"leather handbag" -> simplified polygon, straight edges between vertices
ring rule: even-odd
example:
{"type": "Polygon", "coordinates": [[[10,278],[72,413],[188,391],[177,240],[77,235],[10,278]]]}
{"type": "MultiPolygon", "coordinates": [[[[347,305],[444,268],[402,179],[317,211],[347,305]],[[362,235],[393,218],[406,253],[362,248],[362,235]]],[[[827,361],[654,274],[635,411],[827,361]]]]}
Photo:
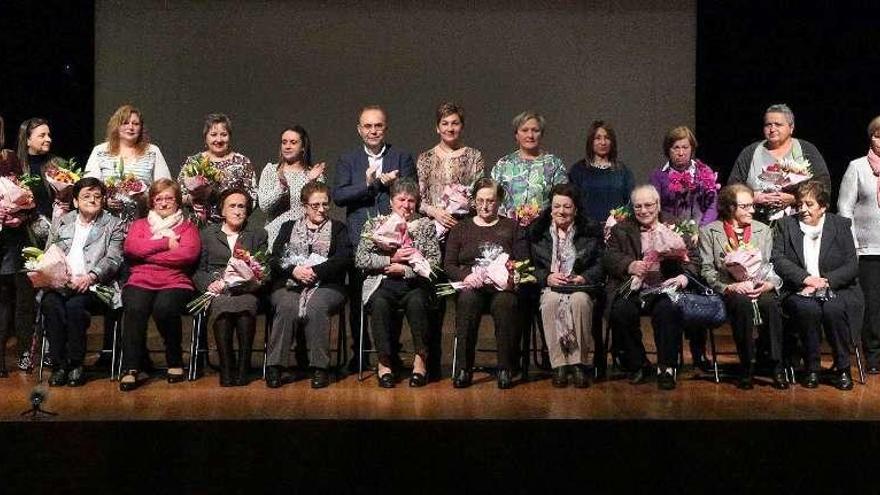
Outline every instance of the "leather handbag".
{"type": "Polygon", "coordinates": [[[686,277],[703,290],[696,292],[681,292],[676,303],[680,310],[685,324],[693,327],[716,328],[722,325],[727,319],[726,308],[722,297],[690,275],[685,273],[686,277]]]}

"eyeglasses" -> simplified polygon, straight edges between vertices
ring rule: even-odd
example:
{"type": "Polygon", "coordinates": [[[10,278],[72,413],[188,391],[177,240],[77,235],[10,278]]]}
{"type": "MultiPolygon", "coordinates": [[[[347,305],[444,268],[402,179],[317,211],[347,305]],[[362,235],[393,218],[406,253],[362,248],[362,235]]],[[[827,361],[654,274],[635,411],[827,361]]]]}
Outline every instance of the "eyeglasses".
{"type": "Polygon", "coordinates": [[[99,193],[95,193],[97,194],[84,194],[80,195],[77,199],[80,201],[86,201],[90,200],[97,201],[101,201],[103,198],[103,194],[99,193]]]}
{"type": "Polygon", "coordinates": [[[328,202],[317,202],[315,203],[307,203],[306,206],[315,211],[317,211],[320,209],[329,209],[330,205],[328,202]]]}
{"type": "Polygon", "coordinates": [[[154,203],[173,202],[177,202],[176,197],[172,196],[157,196],[153,198],[154,203]]]}
{"type": "Polygon", "coordinates": [[[656,200],[655,202],[638,204],[634,204],[633,207],[634,210],[645,210],[654,208],[657,204],[656,200]]]}
{"type": "Polygon", "coordinates": [[[754,210],[755,208],[754,204],[752,203],[748,203],[744,204],[737,204],[737,208],[744,210],[754,210]]]}

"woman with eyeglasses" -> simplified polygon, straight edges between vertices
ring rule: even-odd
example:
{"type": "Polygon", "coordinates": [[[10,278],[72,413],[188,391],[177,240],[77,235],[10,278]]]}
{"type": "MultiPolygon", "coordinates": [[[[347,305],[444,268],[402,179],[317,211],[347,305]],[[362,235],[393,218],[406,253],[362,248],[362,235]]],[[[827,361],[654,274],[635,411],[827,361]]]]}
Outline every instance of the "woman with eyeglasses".
{"type": "Polygon", "coordinates": [[[620,360],[623,369],[631,373],[630,382],[635,385],[645,383],[652,374],[642,338],[640,316],[644,312],[650,315],[657,352],[657,383],[661,390],[675,389],[679,351],[683,328],[680,310],[664,290],[683,290],[689,286],[689,278],[699,275],[699,255],[687,239],[675,241],[675,233],[659,221],[660,207],[660,195],[653,185],[642,185],[635,188],[631,194],[634,216],[615,225],[612,229],[603,260],[603,266],[608,276],[607,293],[609,321],[613,332],[614,352],[620,360]],[[652,252],[672,252],[668,248],[677,246],[678,251],[686,249],[688,254],[660,260],[658,269],[645,256],[652,252]]]}
{"type": "Polygon", "coordinates": [[[853,386],[851,373],[850,348],[862,327],[864,311],[864,297],[858,281],[859,265],[849,219],[827,212],[830,198],[830,190],[822,181],[810,180],[799,185],[796,192],[799,214],[782,219],[773,241],[772,261],[777,272],[782,278],[782,308],[799,330],[805,354],[804,359],[806,370],[802,383],[805,388],[818,387],[821,367],[820,341],[823,327],[833,355],[833,385],[840,390],[851,390],[853,386]]]}
{"type": "Polygon", "coordinates": [[[268,234],[268,242],[271,249],[281,226],[288,221],[301,219],[305,211],[299,196],[304,185],[313,180],[326,182],[325,174],[326,162],[312,163],[311,141],[307,131],[301,125],[293,125],[284,129],[280,136],[279,160],[277,164],[267,163],[260,176],[258,191],[259,206],[267,215],[265,228],[268,234]]]}
{"type": "Polygon", "coordinates": [[[63,289],[46,289],[40,302],[53,365],[53,372],[49,380],[50,386],[82,386],[85,382],[83,369],[86,347],[86,332],[90,324],[92,312],[102,312],[101,303],[89,288],[96,284],[112,284],[122,263],[125,228],[123,221],[111,215],[103,209],[106,191],[104,184],[96,178],[88,177],[79,180],[72,189],[74,210],[63,216],[51,230],[47,246],[56,245],[66,254],[71,276],[68,286],[63,289]]]}
{"type": "Polygon", "coordinates": [[[773,243],[772,230],[766,225],[753,219],[754,207],[754,198],[752,190],[743,184],[732,184],[721,189],[718,202],[720,219],[709,224],[701,229],[700,238],[701,273],[711,288],[724,297],[742,370],[737,386],[742,389],[753,389],[753,384],[755,348],[753,334],[757,325],[769,343],[771,362],[773,366],[772,385],[778,389],[787,389],[788,385],[782,364],[783,327],[781,310],[778,295],[783,280],[770,268],[757,280],[736,280],[725,261],[729,254],[738,250],[757,250],[760,254],[762,267],[770,262],[773,243]],[[759,314],[754,314],[756,302],[759,314]],[[764,323],[756,324],[757,319],[764,323]]]}
{"type": "Polygon", "coordinates": [[[143,360],[148,322],[151,315],[164,341],[168,383],[177,383],[184,380],[182,349],[182,316],[186,311],[186,306],[194,297],[194,288],[190,275],[196,267],[201,251],[201,244],[197,226],[183,217],[181,190],[177,182],[164,178],[154,182],[148,192],[148,201],[152,207],[146,218],[136,220],[131,224],[124,243],[124,253],[130,269],[130,276],[123,289],[122,296],[124,311],[122,376],[119,385],[121,391],[133,390],[143,383],[140,371],[143,360]]]}
{"type": "Polygon", "coordinates": [[[273,274],[271,298],[274,316],[267,346],[266,386],[270,388],[279,388],[283,381],[282,371],[288,363],[289,351],[298,330],[304,333],[308,349],[309,365],[311,369],[311,387],[317,389],[329,386],[330,340],[330,316],[341,311],[346,299],[345,283],[346,275],[352,264],[352,251],[347,228],[344,223],[330,219],[330,188],[322,182],[312,180],[304,185],[300,192],[300,202],[305,213],[303,217],[285,222],[281,225],[273,247],[271,261],[273,274]]]}

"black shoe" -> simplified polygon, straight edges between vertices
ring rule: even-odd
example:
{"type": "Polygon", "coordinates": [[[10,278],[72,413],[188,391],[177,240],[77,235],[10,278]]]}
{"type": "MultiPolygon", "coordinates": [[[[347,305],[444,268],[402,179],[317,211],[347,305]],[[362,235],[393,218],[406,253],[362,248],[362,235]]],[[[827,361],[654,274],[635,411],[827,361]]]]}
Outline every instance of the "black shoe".
{"type": "Polygon", "coordinates": [[[574,369],[573,380],[573,384],[575,388],[588,388],[590,385],[590,375],[587,368],[583,365],[575,365],[574,369]]]}
{"type": "Polygon", "coordinates": [[[811,371],[806,374],[803,384],[804,388],[812,389],[817,388],[819,384],[819,376],[818,372],[811,371]]]}
{"type": "Polygon", "coordinates": [[[393,373],[389,372],[382,375],[377,375],[378,384],[382,388],[395,388],[395,381],[393,373]]]}
{"type": "Polygon", "coordinates": [[[49,380],[49,385],[53,387],[59,386],[63,386],[67,384],[67,370],[59,367],[53,371],[49,380]]]}
{"type": "Polygon", "coordinates": [[[676,382],[674,374],[670,368],[661,372],[658,376],[658,388],[661,390],[673,390],[676,386],[676,382]]]}
{"type": "Polygon", "coordinates": [[[318,368],[315,368],[313,371],[311,380],[310,384],[312,389],[317,389],[324,388],[328,386],[330,382],[329,376],[327,370],[318,368]]]}
{"type": "Polygon", "coordinates": [[[426,386],[428,382],[426,374],[419,373],[417,372],[413,372],[409,381],[409,386],[417,388],[426,386]]]}
{"type": "Polygon", "coordinates": [[[266,372],[266,377],[265,379],[267,388],[278,388],[282,386],[281,366],[268,366],[266,372]]]}
{"type": "Polygon", "coordinates": [[[470,387],[472,383],[472,372],[464,369],[460,369],[453,378],[452,382],[453,388],[459,389],[464,388],[470,387]]]}
{"type": "Polygon", "coordinates": [[[141,385],[141,381],[138,380],[138,372],[135,370],[130,370],[123,375],[120,379],[119,384],[119,390],[125,392],[134,390],[141,385]],[[133,378],[129,381],[125,381],[129,377],[133,378]]]}
{"type": "Polygon", "coordinates": [[[180,373],[171,373],[170,370],[166,372],[166,377],[167,383],[171,384],[183,382],[186,378],[186,374],[182,369],[180,373]]]}
{"type": "Polygon", "coordinates": [[[834,384],[835,387],[840,390],[852,390],[854,386],[850,369],[842,369],[844,370],[839,370],[839,374],[834,384]]]}
{"type": "Polygon", "coordinates": [[[772,384],[773,388],[780,390],[785,390],[789,388],[789,383],[786,375],[784,369],[776,369],[773,373],[772,380],[772,384]]]}
{"type": "Polygon", "coordinates": [[[630,374],[630,378],[629,382],[633,385],[638,385],[646,383],[648,381],[650,374],[650,369],[643,367],[630,374]]]}
{"type": "Polygon", "coordinates": [[[499,389],[509,389],[513,387],[512,379],[512,375],[511,370],[507,369],[502,369],[498,371],[497,381],[497,385],[499,389]]]}
{"type": "Polygon", "coordinates": [[[740,377],[737,383],[737,387],[742,390],[751,390],[754,388],[753,379],[752,375],[747,374],[740,377]]]}
{"type": "Polygon", "coordinates": [[[568,384],[568,371],[567,366],[558,366],[560,367],[553,368],[552,385],[557,388],[565,388],[568,384]]]}
{"type": "Polygon", "coordinates": [[[86,382],[84,374],[83,366],[75,366],[70,372],[68,376],[68,386],[75,387],[83,386],[86,382]]]}

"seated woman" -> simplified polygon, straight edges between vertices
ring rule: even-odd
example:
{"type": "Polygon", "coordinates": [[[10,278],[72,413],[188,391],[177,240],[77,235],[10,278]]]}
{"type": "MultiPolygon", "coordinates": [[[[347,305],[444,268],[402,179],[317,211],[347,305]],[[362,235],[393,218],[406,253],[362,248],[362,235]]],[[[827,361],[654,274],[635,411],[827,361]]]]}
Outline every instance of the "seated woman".
{"type": "Polygon", "coordinates": [[[602,263],[609,276],[606,288],[609,305],[609,317],[616,349],[624,369],[631,372],[631,384],[643,384],[649,377],[650,364],[647,359],[640,326],[640,317],[643,309],[650,315],[657,352],[658,388],[665,390],[674,389],[682,329],[680,310],[667,295],[661,292],[641,294],[646,288],[670,288],[683,289],[689,285],[686,274],[697,276],[699,268],[698,254],[688,244],[689,240],[682,241],[689,251],[685,257],[667,257],[658,264],[644,259],[648,252],[673,252],[663,246],[670,246],[671,230],[659,221],[660,195],[653,185],[643,185],[635,188],[631,194],[634,216],[613,226],[602,263]]]}
{"type": "Polygon", "coordinates": [[[851,390],[853,386],[850,367],[850,344],[861,329],[864,307],[863,294],[858,284],[858,261],[849,219],[826,212],[831,194],[825,183],[818,180],[808,180],[797,187],[796,203],[799,207],[799,215],[786,217],[780,220],[778,233],[773,242],[772,262],[783,281],[783,309],[797,324],[805,351],[806,373],[803,386],[807,388],[818,387],[820,366],[820,335],[823,326],[833,352],[834,386],[842,390],[851,390]]]}
{"type": "Polygon", "coordinates": [[[347,228],[344,223],[330,219],[330,189],[323,183],[313,179],[302,187],[299,196],[305,216],[282,223],[273,245],[271,262],[273,271],[272,298],[274,317],[268,343],[266,385],[271,389],[282,385],[282,369],[287,363],[290,348],[297,330],[301,327],[307,342],[309,363],[312,370],[311,388],[323,388],[329,384],[330,345],[329,340],[330,316],[341,311],[346,299],[345,278],[352,265],[352,252],[347,228]],[[308,261],[309,256],[319,257],[318,263],[308,261]]]}
{"type": "Polygon", "coordinates": [[[590,385],[587,370],[589,353],[592,349],[592,324],[594,299],[583,286],[604,284],[604,279],[601,264],[602,237],[601,228],[582,215],[576,205],[577,191],[571,184],[559,184],[550,189],[551,204],[531,227],[531,259],[535,267],[535,275],[541,288],[540,307],[545,337],[553,370],[553,386],[564,387],[568,384],[568,375],[572,373],[574,386],[581,389],[590,385]]]}
{"type": "Polygon", "coordinates": [[[512,387],[512,374],[518,363],[518,344],[522,329],[522,316],[518,308],[519,297],[510,279],[501,289],[473,271],[477,258],[482,256],[482,247],[488,244],[497,245],[514,260],[528,259],[528,242],[514,220],[499,216],[499,208],[504,200],[505,191],[495,180],[484,178],[478,180],[473,188],[477,214],[473,218],[461,221],[451,231],[448,239],[444,268],[451,280],[464,282],[465,288],[458,293],[456,307],[457,369],[453,370],[453,387],[464,388],[471,385],[476,346],[481,315],[487,310],[492,314],[497,339],[498,387],[504,389],[512,387]]]}
{"type": "Polygon", "coordinates": [[[217,276],[223,273],[235,249],[243,249],[252,254],[266,251],[267,232],[248,221],[253,205],[253,200],[245,189],[231,188],[220,194],[218,201],[223,224],[209,224],[201,233],[201,255],[199,267],[193,278],[196,288],[202,292],[208,291],[219,294],[210,305],[208,311],[208,327],[213,328],[220,361],[220,385],[224,387],[246,385],[255,330],[260,283],[250,283],[237,287],[230,287],[217,276]],[[237,334],[240,357],[237,367],[233,340],[233,334],[237,334]]]}
{"type": "Polygon", "coordinates": [[[721,189],[718,202],[720,219],[705,226],[700,232],[700,243],[701,273],[712,289],[724,297],[742,369],[738,387],[742,389],[753,389],[755,342],[753,336],[755,321],[759,317],[762,322],[761,331],[766,333],[770,348],[771,359],[775,365],[773,375],[773,386],[778,389],[787,389],[788,385],[781,362],[783,337],[782,314],[777,293],[783,282],[771,268],[762,268],[770,262],[773,241],[771,229],[766,225],[753,219],[754,205],[753,190],[742,184],[732,184],[721,189]],[[757,281],[735,279],[725,262],[729,253],[737,250],[757,250],[760,254],[762,264],[757,271],[766,270],[757,281]],[[753,301],[757,301],[759,314],[755,315],[753,301]]]}
{"type": "Polygon", "coordinates": [[[67,255],[71,278],[67,288],[60,290],[45,290],[41,304],[53,367],[53,372],[49,380],[50,386],[80,386],[84,384],[83,365],[86,348],[86,332],[90,324],[92,311],[101,311],[100,302],[89,288],[95,284],[112,284],[123,260],[122,246],[125,236],[125,229],[122,221],[103,210],[105,187],[101,181],[95,178],[83,178],[73,185],[74,210],[64,215],[51,230],[47,246],[56,245],[67,255]]]}
{"type": "Polygon", "coordinates": [[[182,197],[179,184],[164,177],[154,182],[147,193],[151,209],[146,218],[136,220],[132,223],[124,244],[124,253],[130,269],[130,276],[123,289],[122,297],[124,306],[123,357],[122,368],[126,373],[120,380],[120,391],[130,391],[141,385],[139,370],[143,361],[148,322],[151,315],[165,343],[165,352],[168,369],[166,378],[169,383],[176,383],[184,380],[181,340],[182,315],[186,312],[186,305],[194,296],[190,272],[196,267],[201,250],[199,232],[195,225],[184,218],[180,208],[182,197]]]}
{"type": "Polygon", "coordinates": [[[406,222],[406,235],[411,242],[395,248],[373,240],[370,235],[388,220],[391,215],[383,215],[373,218],[366,223],[357,249],[355,265],[366,273],[366,279],[363,286],[363,298],[371,315],[371,329],[379,360],[377,375],[380,388],[392,388],[396,385],[392,367],[396,332],[399,322],[395,312],[402,310],[407,318],[411,330],[414,350],[413,371],[409,384],[412,388],[427,385],[427,373],[426,369],[427,347],[431,325],[428,319],[432,306],[433,287],[428,278],[414,272],[415,261],[423,257],[432,266],[440,263],[440,252],[433,220],[427,217],[416,218],[416,210],[419,200],[419,191],[417,183],[410,179],[397,179],[390,189],[392,214],[406,222]]]}

